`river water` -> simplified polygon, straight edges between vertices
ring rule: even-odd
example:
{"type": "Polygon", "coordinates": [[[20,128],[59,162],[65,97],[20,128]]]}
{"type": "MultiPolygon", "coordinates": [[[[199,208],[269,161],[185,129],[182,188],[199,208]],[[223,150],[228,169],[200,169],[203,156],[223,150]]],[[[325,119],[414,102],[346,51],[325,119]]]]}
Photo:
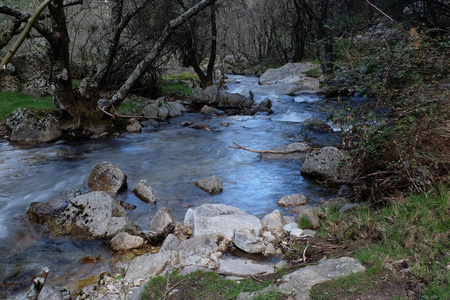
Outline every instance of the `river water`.
{"type": "Polygon", "coordinates": [[[116,196],[116,199],[134,204],[138,208],[128,213],[144,230],[148,229],[152,215],[161,207],[169,207],[175,220],[182,222],[188,207],[209,203],[219,203],[231,205],[260,217],[276,209],[280,209],[284,215],[291,215],[290,210],[278,208],[276,201],[285,196],[297,193],[306,194],[314,204],[330,196],[333,192],[304,179],[300,174],[300,161],[265,161],[259,159],[258,154],[230,148],[233,142],[249,148],[261,150],[298,141],[301,136],[302,128],[301,122],[310,117],[316,117],[324,120],[328,114],[327,110],[336,104],[314,94],[305,94],[294,96],[283,95],[282,89],[276,86],[258,86],[256,77],[232,76],[235,82],[227,84],[229,92],[253,91],[257,102],[267,97],[273,101],[273,115],[211,117],[198,114],[187,114],[155,127],[144,127],[142,134],[129,134],[113,139],[98,139],[77,143],[65,141],[45,145],[21,146],[0,139],[0,196],[0,283],[4,293],[15,292],[16,288],[27,287],[43,267],[50,266],[50,275],[47,284],[63,284],[73,287],[78,280],[103,271],[112,271],[114,258],[105,242],[72,240],[67,237],[52,237],[47,235],[41,227],[28,223],[24,217],[30,203],[59,197],[68,190],[79,189],[84,193],[88,191],[87,183],[90,172],[98,162],[111,161],[128,175],[128,189],[116,196]],[[212,175],[219,175],[224,183],[224,192],[218,195],[211,196],[195,187],[192,182],[212,175]],[[158,199],[155,206],[140,202],[130,190],[142,179],[146,179],[158,199]],[[179,125],[186,120],[205,123],[217,131],[213,132],[191,129],[179,125]],[[100,256],[100,262],[93,264],[84,264],[80,261],[86,256],[100,256]]]}

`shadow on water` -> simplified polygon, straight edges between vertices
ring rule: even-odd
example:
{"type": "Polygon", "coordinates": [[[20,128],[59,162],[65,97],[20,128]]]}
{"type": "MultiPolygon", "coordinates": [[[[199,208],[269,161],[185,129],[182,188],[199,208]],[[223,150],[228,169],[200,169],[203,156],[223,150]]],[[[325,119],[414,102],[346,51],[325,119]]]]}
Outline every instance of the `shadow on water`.
{"type": "Polygon", "coordinates": [[[49,284],[75,284],[74,281],[107,271],[111,272],[113,256],[105,242],[93,241],[75,241],[66,237],[58,238],[47,236],[42,228],[28,223],[23,217],[31,203],[61,197],[67,190],[80,189],[83,193],[88,192],[87,182],[90,172],[101,161],[111,161],[128,175],[128,189],[114,198],[133,204],[138,208],[128,213],[145,231],[149,228],[151,218],[159,208],[166,207],[170,209],[175,220],[181,223],[188,208],[206,203],[219,203],[231,205],[260,217],[276,209],[280,209],[284,215],[292,215],[289,210],[278,207],[276,201],[285,196],[297,193],[306,194],[314,204],[330,196],[335,192],[305,180],[300,174],[301,161],[264,161],[259,159],[257,154],[230,148],[233,142],[258,150],[268,149],[297,140],[302,130],[301,122],[310,117],[325,119],[327,114],[317,108],[328,104],[321,97],[314,95],[301,95],[294,97],[276,94],[270,88],[257,86],[257,79],[236,76],[242,83],[230,84],[229,91],[251,89],[257,102],[269,96],[273,103],[274,115],[209,117],[198,114],[188,114],[156,127],[145,128],[141,134],[130,134],[114,139],[101,139],[77,143],[61,141],[54,144],[24,147],[1,141],[0,173],[2,178],[0,189],[0,201],[0,279],[4,291],[12,290],[16,287],[27,287],[43,267],[50,266],[49,284]],[[212,175],[219,175],[224,183],[224,193],[211,196],[192,185],[194,181],[212,175]],[[153,189],[157,198],[157,205],[150,205],[142,202],[130,191],[142,179],[146,179],[153,189]],[[185,120],[206,123],[217,132],[202,131],[179,126],[185,120]],[[99,263],[83,264],[81,259],[86,256],[100,257],[99,263]]]}

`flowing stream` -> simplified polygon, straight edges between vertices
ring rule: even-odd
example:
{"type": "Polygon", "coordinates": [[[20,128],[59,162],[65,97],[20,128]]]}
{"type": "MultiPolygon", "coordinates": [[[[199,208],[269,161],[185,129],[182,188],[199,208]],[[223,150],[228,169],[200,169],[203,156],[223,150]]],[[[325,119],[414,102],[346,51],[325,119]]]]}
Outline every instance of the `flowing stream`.
{"type": "Polygon", "coordinates": [[[256,77],[232,76],[236,83],[228,83],[229,92],[253,91],[257,102],[267,97],[273,101],[273,115],[211,117],[198,114],[187,114],[155,127],[144,127],[142,134],[129,134],[113,139],[99,139],[76,143],[65,141],[45,145],[21,146],[0,139],[0,196],[0,282],[3,293],[13,292],[18,287],[27,287],[43,267],[50,266],[50,275],[47,284],[62,284],[75,286],[79,280],[104,271],[112,271],[114,258],[106,242],[73,240],[68,237],[52,237],[47,235],[42,227],[31,224],[24,217],[30,203],[59,197],[68,190],[79,189],[84,193],[88,191],[87,183],[90,172],[98,162],[111,161],[128,175],[128,189],[114,198],[136,205],[136,209],[129,212],[130,217],[140,225],[144,231],[148,229],[152,215],[161,207],[169,207],[175,220],[182,222],[187,208],[207,203],[218,203],[231,205],[260,217],[276,209],[280,209],[284,215],[292,215],[289,210],[278,207],[276,201],[285,196],[297,193],[306,194],[313,204],[331,196],[333,192],[304,179],[300,174],[301,163],[296,161],[266,161],[259,159],[258,154],[230,148],[233,142],[257,150],[267,149],[297,141],[302,135],[302,121],[313,116],[325,120],[327,113],[324,109],[333,107],[334,103],[314,94],[287,96],[276,86],[258,86],[256,77]],[[212,175],[219,175],[224,183],[224,192],[218,195],[211,196],[194,186],[192,182],[212,175]],[[153,189],[157,198],[157,205],[150,205],[142,202],[130,191],[141,179],[145,179],[153,189]],[[185,120],[206,123],[217,132],[209,132],[179,126],[185,120]],[[85,256],[100,257],[100,261],[94,264],[81,263],[85,256]]]}

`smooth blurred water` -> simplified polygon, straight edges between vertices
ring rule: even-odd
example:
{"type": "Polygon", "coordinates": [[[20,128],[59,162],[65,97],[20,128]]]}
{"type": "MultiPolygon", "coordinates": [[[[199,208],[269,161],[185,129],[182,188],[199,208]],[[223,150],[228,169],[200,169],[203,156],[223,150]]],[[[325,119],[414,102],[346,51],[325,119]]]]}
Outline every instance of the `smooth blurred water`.
{"type": "Polygon", "coordinates": [[[96,164],[103,161],[113,162],[128,175],[128,189],[115,197],[138,207],[128,215],[144,229],[148,229],[152,215],[161,207],[168,207],[176,220],[181,222],[188,207],[209,203],[220,203],[234,206],[260,217],[276,209],[287,215],[290,211],[278,207],[276,201],[285,196],[297,193],[306,194],[314,203],[328,197],[332,192],[305,180],[300,174],[300,162],[288,161],[263,161],[258,158],[258,154],[230,148],[233,142],[258,150],[268,149],[295,141],[302,130],[301,122],[310,117],[326,118],[327,113],[323,108],[330,107],[330,103],[315,95],[310,94],[290,96],[281,94],[283,89],[276,86],[258,86],[256,77],[232,76],[237,82],[228,85],[228,92],[252,91],[257,102],[269,97],[273,103],[274,115],[215,117],[198,114],[188,114],[156,127],[144,128],[142,134],[130,134],[114,139],[101,139],[78,143],[63,141],[52,144],[33,146],[19,146],[4,140],[0,141],[0,196],[0,257],[0,281],[5,292],[16,285],[29,285],[43,266],[50,266],[49,284],[75,284],[77,280],[105,271],[111,271],[113,256],[104,242],[74,241],[67,237],[50,237],[45,235],[43,228],[28,223],[24,217],[30,203],[60,197],[66,191],[79,188],[83,193],[88,192],[87,181],[90,173],[96,164]],[[224,183],[224,193],[212,196],[195,187],[192,182],[212,175],[219,175],[224,183]],[[157,197],[156,207],[142,202],[129,191],[142,179],[146,179],[157,197]],[[211,132],[191,129],[179,125],[186,120],[206,123],[217,131],[211,132]],[[79,261],[85,256],[101,256],[98,264],[83,264],[79,261]]]}

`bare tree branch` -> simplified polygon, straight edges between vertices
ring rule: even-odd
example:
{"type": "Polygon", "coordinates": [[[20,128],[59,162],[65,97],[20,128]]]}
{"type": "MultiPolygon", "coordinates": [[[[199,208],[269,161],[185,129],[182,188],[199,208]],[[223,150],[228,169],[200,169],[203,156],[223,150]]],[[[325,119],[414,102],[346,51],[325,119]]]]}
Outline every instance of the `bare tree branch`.
{"type": "Polygon", "coordinates": [[[52,1],[53,0],[46,0],[40,4],[36,9],[29,19],[24,29],[18,39],[14,44],[0,64],[0,72],[2,72],[3,68],[10,60],[12,58],[23,42],[33,26],[33,25],[37,20],[39,17],[41,13],[52,1]]]}
{"type": "Polygon", "coordinates": [[[214,0],[202,0],[181,15],[170,21],[159,38],[158,39],[151,50],[147,55],[135,68],[127,80],[121,87],[117,93],[113,96],[111,100],[101,99],[98,102],[98,106],[108,111],[113,106],[118,106],[125,98],[133,86],[138,81],[150,65],[151,66],[156,61],[167,42],[175,30],[206,7],[216,1],[214,0]]]}

